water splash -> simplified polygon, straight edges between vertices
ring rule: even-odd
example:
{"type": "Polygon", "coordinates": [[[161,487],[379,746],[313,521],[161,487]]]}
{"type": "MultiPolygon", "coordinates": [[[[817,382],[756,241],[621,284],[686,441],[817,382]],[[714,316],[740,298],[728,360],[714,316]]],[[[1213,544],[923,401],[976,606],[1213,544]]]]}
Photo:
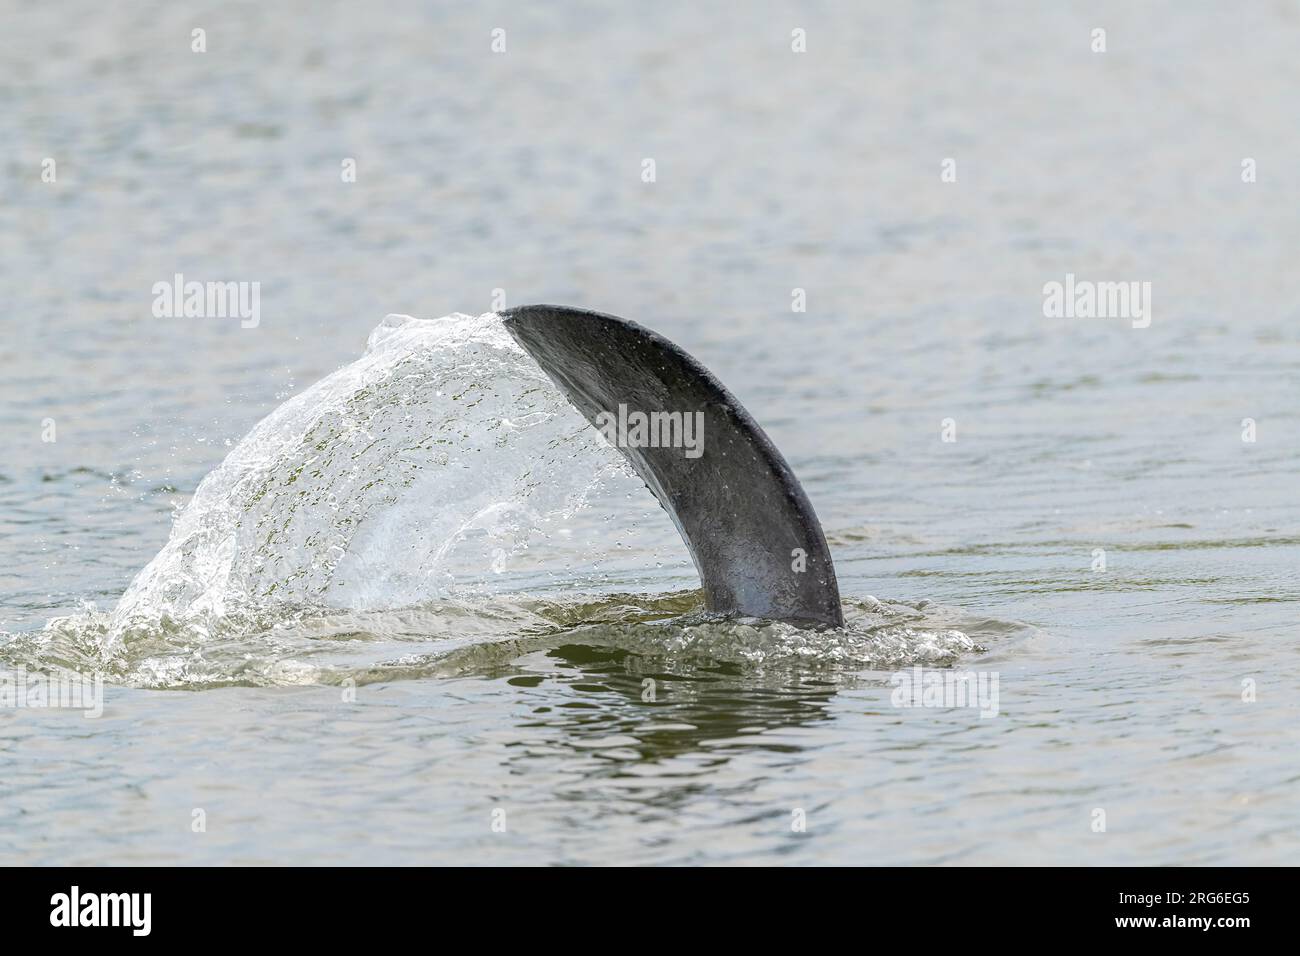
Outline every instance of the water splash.
{"type": "Polygon", "coordinates": [[[589,600],[494,597],[441,601],[399,610],[371,611],[283,607],[245,616],[240,625],[202,636],[191,626],[168,620],[138,631],[112,655],[104,655],[104,640],[113,634],[113,615],[90,609],[51,621],[43,630],[16,636],[0,650],[0,666],[99,674],[113,682],[144,688],[197,690],[226,686],[338,685],[497,672],[522,655],[575,644],[625,650],[679,674],[731,664],[752,678],[815,674],[831,679],[865,670],[891,669],[918,662],[942,667],[982,647],[968,632],[975,623],[954,612],[871,599],[845,602],[846,628],[813,632],[780,622],[719,618],[702,611],[702,591],[661,595],[608,595],[589,600]]]}
{"type": "MultiPolygon", "coordinates": [[[[424,320],[390,314],[370,335],[364,355],[280,406],[254,428],[202,482],[158,555],[137,575],[111,614],[88,608],[0,644],[0,665],[99,672],[114,681],[141,687],[184,689],[376,681],[490,670],[526,652],[569,642],[614,647],[688,668],[722,662],[751,672],[892,667],[912,662],[947,663],[978,645],[950,616],[935,609],[875,601],[845,601],[846,628],[816,633],[778,622],[723,619],[703,613],[701,592],[595,596],[574,592],[573,549],[558,532],[598,492],[643,499],[677,551],[683,550],[671,524],[618,453],[603,442],[509,334],[496,314],[424,320]]],[[[599,538],[579,549],[587,565],[610,557],[610,543],[599,538]]]]}
{"type": "Polygon", "coordinates": [[[575,512],[602,478],[626,472],[618,455],[606,446],[511,338],[495,314],[474,317],[458,314],[431,321],[390,314],[371,335],[364,355],[284,404],[254,428],[204,481],[177,520],[168,543],[130,585],[113,617],[118,632],[167,620],[199,626],[274,604],[302,604],[360,610],[398,607],[495,590],[508,558],[517,557],[558,521],[575,512]]]}

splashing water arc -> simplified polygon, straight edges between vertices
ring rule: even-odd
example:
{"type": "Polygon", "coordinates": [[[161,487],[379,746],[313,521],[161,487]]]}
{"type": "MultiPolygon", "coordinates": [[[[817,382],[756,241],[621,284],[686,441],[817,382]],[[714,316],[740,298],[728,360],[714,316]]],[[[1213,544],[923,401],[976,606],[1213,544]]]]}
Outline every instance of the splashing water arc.
{"type": "Polygon", "coordinates": [[[168,543],[131,583],[113,617],[119,629],[165,618],[181,622],[216,618],[274,602],[363,610],[400,607],[483,591],[506,557],[520,555],[533,537],[582,506],[586,496],[604,477],[631,473],[508,334],[494,313],[473,317],[457,313],[435,321],[390,314],[370,335],[364,355],[291,399],[258,424],[202,483],[176,522],[168,543]]]}

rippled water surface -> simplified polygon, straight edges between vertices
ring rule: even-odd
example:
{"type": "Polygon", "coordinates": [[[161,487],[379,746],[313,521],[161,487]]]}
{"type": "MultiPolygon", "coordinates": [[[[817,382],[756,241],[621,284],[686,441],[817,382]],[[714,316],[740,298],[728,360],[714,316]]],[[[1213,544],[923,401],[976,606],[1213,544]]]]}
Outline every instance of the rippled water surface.
{"type": "Polygon", "coordinates": [[[1300,851],[1298,658],[1300,247],[1295,6],[938,4],[875,10],[844,4],[702,12],[688,3],[617,12],[593,6],[275,4],[218,10],[181,4],[7,3],[0,17],[0,671],[104,675],[103,716],[64,709],[0,709],[0,859],[7,863],[1285,863],[1300,851]],[[495,289],[511,304],[558,301],[626,315],[665,333],[716,371],[783,450],[817,508],[835,556],[848,625],[834,633],[707,617],[686,549],[656,502],[499,327],[495,289]],[[1152,282],[1152,321],[1044,318],[1041,287],[1065,276],[1152,282]],[[153,316],[153,283],[186,278],[261,282],[261,322],[153,316]],[[914,672],[997,674],[998,708],[895,706],[894,683],[914,672]],[[492,28],[507,29],[507,53],[490,52],[492,28]],[[1107,53],[1089,51],[1094,27],[1107,28],[1107,53]],[[807,30],[808,53],[790,52],[793,28],[807,30]],[[207,30],[208,52],[190,52],[193,28],[207,30]]]}

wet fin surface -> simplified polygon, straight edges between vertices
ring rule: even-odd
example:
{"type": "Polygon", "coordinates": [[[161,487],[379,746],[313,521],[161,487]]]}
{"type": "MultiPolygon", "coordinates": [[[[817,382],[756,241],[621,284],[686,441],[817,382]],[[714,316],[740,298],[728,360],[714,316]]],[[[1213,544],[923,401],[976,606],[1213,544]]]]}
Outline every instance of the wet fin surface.
{"type": "Polygon", "coordinates": [[[843,619],[834,568],[821,526],[800,484],[775,446],[743,407],[705,367],[669,340],[631,321],[605,314],[557,306],[531,305],[500,312],[509,332],[594,426],[603,412],[618,418],[620,404],[629,413],[702,413],[703,426],[699,457],[688,457],[683,447],[618,447],[675,522],[690,552],[700,576],[709,610],[790,622],[807,626],[842,626],[843,619]],[[796,570],[802,552],[803,571],[796,570]]]}

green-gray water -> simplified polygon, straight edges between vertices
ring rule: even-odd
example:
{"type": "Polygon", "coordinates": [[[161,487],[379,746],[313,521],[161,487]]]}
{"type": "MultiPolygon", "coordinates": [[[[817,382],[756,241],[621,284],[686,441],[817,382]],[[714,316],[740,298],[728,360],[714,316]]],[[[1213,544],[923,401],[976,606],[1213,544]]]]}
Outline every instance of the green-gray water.
{"type": "Polygon", "coordinates": [[[920,5],[867,11],[857,3],[723,8],[402,4],[44,5],[0,3],[0,666],[106,672],[103,716],[56,709],[0,709],[0,859],[7,863],[1285,863],[1296,857],[1300,415],[1296,93],[1300,10],[1289,4],[920,5]],[[499,352],[490,315],[422,353],[392,352],[371,382],[283,411],[283,403],[360,357],[384,314],[486,313],[505,305],[554,301],[616,312],[658,329],[709,365],[763,425],[799,474],[829,536],[850,622],[839,634],[699,620],[696,576],[675,531],[650,496],[518,357],[499,352]],[[1151,282],[1151,321],[1045,317],[1043,286],[1066,278],[1151,282]],[[152,286],[174,277],[261,282],[261,319],[155,317],[152,286]],[[914,667],[998,674],[997,716],[971,708],[896,708],[891,677],[914,667]],[[256,467],[213,477],[209,505],[191,496],[262,418],[319,413],[311,444],[265,441],[256,467]],[[128,592],[188,508],[213,551],[176,549],[128,592]]]}

